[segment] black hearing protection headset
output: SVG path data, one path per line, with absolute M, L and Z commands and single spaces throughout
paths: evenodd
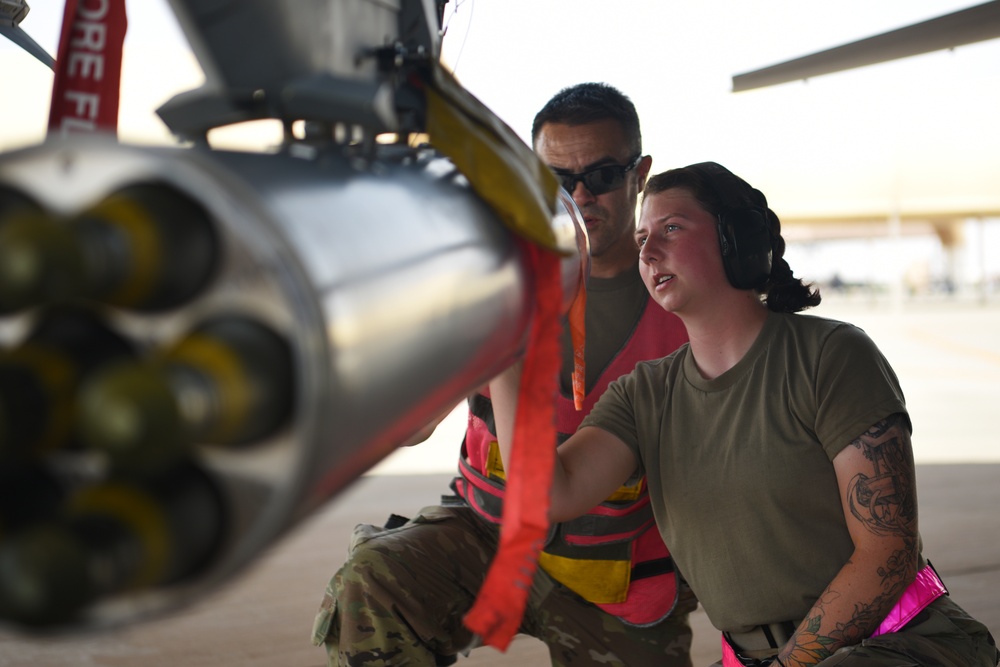
M 766 201 L 762 193 L 750 187 L 751 198 L 761 200 L 763 206 L 747 201 L 748 193 L 738 186 L 742 181 L 725 168 L 715 162 L 706 162 L 687 166 L 692 170 L 699 172 L 713 191 L 721 206 L 717 224 L 721 253 L 726 274 L 730 284 L 739 289 L 756 289 L 763 286 L 771 271 L 772 255 Z

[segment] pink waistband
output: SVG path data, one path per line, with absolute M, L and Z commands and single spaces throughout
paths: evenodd
M 935 600 L 948 592 L 942 581 L 932 567 L 928 565 L 918 571 L 914 580 L 907 588 L 904 593 L 871 636 L 873 637 L 898 631 L 905 626 L 920 612 Z M 722 667 L 743 667 L 743 663 L 736 655 L 735 651 L 723 632 L 722 639 Z
M 947 589 L 933 568 L 929 565 L 917 572 L 915 579 L 907 588 L 899 600 L 872 635 L 872 637 L 897 631 L 906 625 L 922 610 L 939 597 L 947 593 Z
M 737 658 L 734 650 L 731 645 L 727 640 L 725 635 L 723 632 L 721 641 L 722 647 L 722 663 L 723 667 L 743 667 L 743 663 Z

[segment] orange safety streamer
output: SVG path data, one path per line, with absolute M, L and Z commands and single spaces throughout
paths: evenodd
M 585 341 L 586 281 L 586 271 L 582 268 L 580 281 L 576 295 L 569 309 L 568 319 L 573 349 L 574 368 L 572 374 L 572 383 L 574 406 L 577 411 L 582 410 L 586 392 Z M 586 263 L 581 261 L 581 267 L 585 267 Z
M 504 651 L 516 633 L 522 619 L 538 561 L 549 527 L 548 514 L 556 445 L 554 397 L 558 388 L 561 285 L 558 255 L 531 243 L 520 241 L 535 280 L 536 303 L 519 388 L 510 461 L 505 463 L 507 480 L 498 550 L 474 605 L 464 619 L 466 626 L 481 637 L 486 643 Z
M 48 134 L 61 136 L 100 131 L 117 134 L 123 41 L 127 27 L 125 0 L 66 0 L 60 41 L 57 55 L 48 126 Z

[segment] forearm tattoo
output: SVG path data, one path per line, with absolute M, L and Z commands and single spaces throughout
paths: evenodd
M 833 628 L 822 628 L 828 610 L 842 595 L 830 588 L 815 604 L 811 614 L 800 626 L 791 651 L 781 661 L 787 667 L 802 667 L 815 664 L 830 656 L 840 647 L 859 643 L 869 636 L 911 580 L 915 564 L 917 515 L 914 484 L 914 468 L 904 415 L 895 414 L 877 423 L 849 445 L 861 450 L 872 466 L 870 473 L 860 472 L 849 482 L 846 500 L 852 514 L 873 534 L 886 537 L 901 537 L 903 547 L 893 552 L 877 570 L 881 583 L 881 591 L 870 601 L 855 601 L 850 619 L 837 622 Z
M 882 577 L 883 591 L 869 603 L 858 601 L 851 617 L 847 622 L 838 622 L 833 630 L 824 635 L 819 634 L 826 611 L 826 606 L 840 597 L 839 593 L 829 589 L 814 605 L 814 612 L 799 629 L 794 650 L 789 660 L 783 660 L 786 666 L 797 665 L 812 665 L 830 656 L 839 647 L 857 644 L 870 635 L 885 615 L 887 605 L 898 598 L 906 587 L 907 554 L 916 547 L 907 539 L 907 549 L 895 551 L 890 558 L 887 568 L 879 568 L 879 573 Z

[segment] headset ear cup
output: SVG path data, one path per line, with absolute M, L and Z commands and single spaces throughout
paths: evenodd
M 725 271 L 730 284 L 739 289 L 756 289 L 763 285 L 770 273 L 772 255 L 766 213 L 759 209 L 750 208 L 731 211 L 719 216 L 719 233 Z
M 724 269 L 728 280 L 734 286 L 736 286 L 739 278 L 739 268 L 736 259 L 736 248 L 731 221 L 728 216 L 721 213 L 718 217 L 718 231 L 720 246 Z

